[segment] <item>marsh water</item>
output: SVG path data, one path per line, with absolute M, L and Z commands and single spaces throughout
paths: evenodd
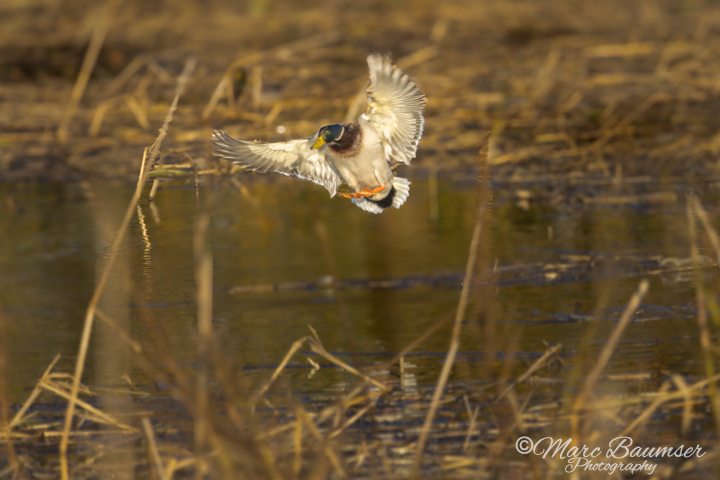
M 266 379 L 294 342 L 315 328 L 326 349 L 364 366 L 387 360 L 456 308 L 475 218 L 476 188 L 471 184 L 440 180 L 436 189 L 424 179 L 414 180 L 410 200 L 400 209 L 373 216 L 309 183 L 282 178 L 243 178 L 242 187 L 226 179 L 195 185 L 167 184 L 150 206 L 145 191 L 98 309 L 120 327 L 120 331 L 96 321 L 84 382 L 91 385 L 122 383 L 124 374 L 137 383 L 152 381 L 133 361 L 134 354 L 119 331 L 127 332 L 157 366 L 172 363 L 192 372 L 197 353 L 197 315 L 195 265 L 193 247 L 195 224 L 199 212 L 210 213 L 209 241 L 213 259 L 213 324 L 225 361 L 251 377 Z M 493 206 L 488 263 L 497 278 L 486 299 L 498 331 L 495 355 L 514 355 L 523 369 L 551 346 L 561 342 L 565 359 L 600 349 L 642 277 L 650 279 L 650 291 L 612 358 L 608 373 L 652 374 L 662 372 L 702 375 L 692 271 L 660 268 L 690 256 L 683 199 L 657 206 L 538 205 L 501 202 Z M 3 232 L 0 253 L 0 312 L 6 337 L 10 402 L 22 402 L 55 355 L 62 354 L 60 366 L 69 371 L 76 356 L 86 308 L 133 190 L 131 185 L 63 183 L 11 184 L 1 185 Z M 449 324 L 407 357 L 419 385 L 432 385 L 436 381 L 449 343 Z M 487 355 L 482 325 L 468 317 L 454 381 L 478 383 L 487 381 L 477 369 L 464 368 Z M 342 387 L 343 372 L 323 371 L 308 379 L 311 367 L 299 358 L 290 363 L 296 372 L 291 388 L 309 398 Z M 705 269 L 704 275 L 714 278 L 714 269 Z

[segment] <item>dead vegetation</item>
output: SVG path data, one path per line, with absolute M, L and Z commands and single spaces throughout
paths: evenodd
M 720 317 L 701 270 L 709 261 L 698 252 L 698 235 L 707 239 L 720 262 L 720 242 L 696 195 L 686 201 L 692 256 L 667 266 L 658 258 L 656 267 L 695 275 L 700 346 L 705 360 L 705 378 L 687 378 L 669 372 L 608 375 L 604 368 L 649 286 L 643 279 L 593 363 L 566 365 L 560 344 L 538 353 L 532 366 L 507 372 L 493 354 L 481 361 L 486 381 L 480 386 L 452 382 L 452 372 L 466 315 L 482 320 L 491 354 L 494 322 L 483 301 L 491 273 L 482 237 L 487 221 L 489 167 L 494 181 L 536 189 L 527 194 L 549 201 L 618 204 L 679 202 L 672 179 L 693 184 L 700 193 L 712 192 L 717 184 L 717 56 L 720 28 L 711 21 L 715 6 L 698 2 L 678 12 L 674 2 L 646 1 L 627 9 L 624 2 L 474 2 L 373 4 L 347 8 L 338 2 L 310 9 L 294 2 L 253 2 L 249 11 L 213 2 L 206 17 L 190 2 L 168 3 L 162 11 L 112 0 L 103 8 L 81 2 L 59 5 L 12 1 L 0 8 L 15 21 L 2 24 L 3 53 L 1 76 L 0 167 L 4 180 L 52 180 L 138 177 L 138 185 L 89 306 L 73 374 L 56 372 L 51 364 L 24 405 L 11 416 L 5 407 L 1 447 L 7 455 L 0 478 L 93 478 L 110 473 L 167 479 L 194 476 L 261 478 L 381 478 L 439 476 L 454 478 L 545 478 L 565 476 L 566 461 L 517 455 L 516 440 L 522 435 L 554 435 L 597 446 L 623 434 L 649 446 L 697 442 L 709 450 L 706 456 L 683 462 L 657 461 L 657 478 L 690 478 L 717 470 L 716 431 L 708 431 L 709 410 L 718 423 L 717 341 L 712 332 Z M 432 390 L 417 389 L 407 355 L 450 322 L 444 318 L 385 365 L 363 371 L 329 352 L 315 332 L 296 341 L 265 383 L 239 393 L 231 384 L 212 330 L 212 262 L 206 243 L 207 212 L 196 218 L 195 254 L 198 309 L 198 367 L 192 382 L 171 382 L 165 396 L 131 388 L 115 393 L 139 399 L 121 420 L 92 404 L 97 388 L 81 384 L 94 319 L 114 324 L 97 306 L 116 253 L 149 175 L 196 177 L 228 171 L 209 155 L 209 131 L 217 124 L 240 136 L 272 139 L 308 136 L 324 121 L 357 113 L 366 76 L 363 58 L 368 51 L 388 51 L 420 84 L 428 97 L 427 128 L 415 167 L 431 176 L 456 173 L 474 181 L 481 172 L 477 219 L 443 372 Z M 351 388 L 319 407 L 269 396 L 274 386 L 301 354 L 311 360 L 307 373 L 331 366 L 352 377 Z M 566 264 L 540 267 L 536 274 L 551 281 L 598 259 L 576 258 Z M 135 338 L 117 327 L 141 368 L 156 375 Z M 494 136 L 485 163 L 476 160 L 487 130 Z M 569 197 L 569 183 L 582 189 L 578 197 Z M 151 412 L 159 402 L 172 414 Z M 341 286 L 332 283 L 343 309 Z
M 415 171 L 431 174 L 476 171 L 474 156 L 487 130 L 495 137 L 492 165 L 495 182 L 530 183 L 532 193 L 545 201 L 570 201 L 566 182 L 581 183 L 581 201 L 591 202 L 608 194 L 617 199 L 639 193 L 668 194 L 655 188 L 658 181 L 672 178 L 712 192 L 719 179 L 716 164 L 718 124 L 715 113 L 719 92 L 715 68 L 720 29 L 714 20 L 715 5 L 700 1 L 680 7 L 674 1 L 648 0 L 626 9 L 623 2 L 517 2 L 396 3 L 391 7 L 381 2 L 348 8 L 332 2 L 310 8 L 302 2 L 253 2 L 254 9 L 214 2 L 199 16 L 194 4 L 178 2 L 168 12 L 112 0 L 104 8 L 81 2 L 65 3 L 56 10 L 44 3 L 12 2 L 3 8 L 13 20 L 2 27 L 4 57 L 0 67 L 3 134 L 0 138 L 0 165 L 5 179 L 133 178 L 136 151 L 151 142 L 173 88 L 173 79 L 189 56 L 197 57 L 199 70 L 189 83 L 171 138 L 159 161 L 165 167 L 157 175 L 226 172 L 210 155 L 208 138 L 211 127 L 220 126 L 243 138 L 281 139 L 310 136 L 322 123 L 354 116 L 364 108 L 365 54 L 374 51 L 387 52 L 421 84 L 429 99 L 426 129 Z M 54 29 L 41 29 L 43 22 L 54 22 Z
M 212 325 L 212 261 L 207 245 L 208 212 L 199 213 L 195 226 L 195 255 L 198 314 L 198 363 L 192 384 L 170 383 L 171 400 L 144 392 L 136 408 L 123 411 L 124 421 L 104 412 L 82 397 L 96 395 L 81 383 L 94 319 L 115 323 L 96 308 L 147 177 L 146 163 L 157 156 L 179 99 L 195 66 L 191 60 L 178 80 L 176 94 L 158 138 L 143 154 L 137 187 L 89 303 L 74 375 L 54 372 L 55 358 L 25 403 L 4 426 L 2 441 L 9 460 L 1 475 L 16 478 L 58 475 L 62 478 L 90 478 L 99 475 L 157 477 L 165 479 L 201 476 L 236 478 L 240 471 L 244 478 L 409 477 L 489 478 L 497 475 L 527 478 L 562 474 L 568 467 L 563 458 L 518 460 L 519 442 L 531 435 L 553 434 L 573 439 L 573 445 L 606 443 L 624 435 L 657 447 L 682 440 L 693 429 L 707 429 L 703 408 L 716 410 L 716 352 L 707 323 L 716 313 L 705 296 L 698 248 L 693 246 L 691 263 L 697 274 L 700 339 L 706 361 L 706 377 L 689 383 L 681 376 L 663 372 L 659 389 L 646 390 L 655 379 L 636 375 L 612 376 L 603 373 L 627 325 L 632 321 L 650 284 L 643 279 L 589 370 L 581 364 L 565 367 L 560 345 L 553 345 L 517 376 L 492 380 L 495 358 L 488 359 L 488 382 L 479 388 L 450 381 L 467 313 L 483 319 L 487 329 L 493 325 L 483 292 L 489 272 L 482 240 L 490 195 L 487 158 L 481 153 L 481 177 L 476 219 L 449 348 L 437 385 L 432 391 L 418 389 L 405 357 L 448 322 L 444 318 L 388 362 L 364 372 L 327 351 L 316 332 L 295 341 L 272 375 L 249 396 L 234 390 L 227 376 Z M 296 400 L 282 406 L 267 395 L 302 347 L 356 379 L 349 390 L 327 403 L 307 407 Z M 717 451 L 701 437 L 706 454 L 681 463 L 653 457 L 642 464 L 661 478 L 693 476 L 716 469 Z M 698 218 L 720 261 L 720 242 L 697 198 L 689 197 L 687 215 L 692 233 Z M 118 337 L 137 353 L 133 360 L 152 374 L 153 368 L 136 340 L 123 331 Z M 44 407 L 37 402 L 43 391 L 68 401 L 66 406 L 37 418 Z M 680 417 L 680 433 L 653 440 L 652 432 L 663 431 L 663 422 L 653 417 Z M 598 383 L 623 382 L 625 395 L 605 393 Z M 167 411 L 180 408 L 181 414 L 147 413 L 154 401 Z M 130 388 L 113 394 L 138 396 L 130 380 Z M 633 384 L 645 386 L 641 393 L 627 395 Z M 310 356 L 310 375 L 322 367 Z M 327 243 L 327 235 L 319 225 L 319 241 Z M 330 272 L 334 270 L 332 255 L 326 254 Z M 341 292 L 336 290 L 341 310 L 345 308 Z M 559 376 L 552 365 L 561 364 Z M 399 378 L 389 372 L 399 368 Z

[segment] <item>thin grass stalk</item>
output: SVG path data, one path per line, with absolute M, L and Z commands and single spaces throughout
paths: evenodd
M 302 448 L 303 428 L 303 424 L 302 420 L 298 417 L 296 417 L 295 422 L 295 428 L 293 431 L 293 436 L 294 454 L 292 470 L 295 478 L 298 478 L 301 470 L 302 464 Z
M 716 262 L 720 267 L 720 240 L 716 231 L 712 225 L 699 199 L 695 196 L 691 196 L 691 203 L 692 201 L 694 211 L 698 218 L 701 222 L 707 234 L 711 244 L 712 245 L 716 255 Z
M 469 444 L 471 438 L 476 426 L 476 422 L 480 409 L 480 405 L 472 409 L 469 400 L 466 394 L 463 397 L 469 421 L 470 420 L 465 440 L 462 447 L 463 452 L 467 451 Z
M 698 218 L 702 224 L 709 240 L 715 252 L 717 265 L 720 265 L 720 239 L 715 229 L 712 225 L 700 201 L 697 197 L 691 196 L 694 206 L 694 210 Z M 716 326 L 720 326 L 720 308 L 714 296 L 711 295 L 706 297 L 705 309 L 709 311 L 710 317 Z M 714 384 L 711 388 L 711 398 L 715 414 L 718 434 L 720 435 L 720 399 L 717 394 L 717 390 Z M 700 265 L 705 262 L 701 262 L 699 257 L 693 261 L 694 270 L 696 274 L 696 278 L 699 283 L 702 279 L 702 275 L 699 274 Z M 701 340 L 708 345 L 713 345 L 708 337 Z M 705 330 L 709 335 L 709 330 L 707 327 L 707 318 L 705 321 Z M 711 363 L 709 371 L 714 372 L 714 368 Z M 712 357 L 711 350 L 707 350 Z
M 295 341 L 281 362 L 273 373 L 271 377 L 255 395 L 250 402 L 251 410 L 254 412 L 256 405 L 283 371 L 289 361 L 292 357 L 307 341 L 308 337 L 306 336 Z
M 5 316 L 0 313 L 0 428 L 2 428 L 0 436 L 5 435 L 6 448 L 10 467 L 16 471 L 19 465 L 12 439 L 8 416 L 9 408 L 7 379 L 9 374 L 8 365 L 8 350 L 6 344 L 6 321 Z
M 69 440 L 69 436 L 80 384 L 84 368 L 97 305 L 116 259 L 130 221 L 135 213 L 147 176 L 146 161 L 156 157 L 166 135 L 180 96 L 184 90 L 188 80 L 195 67 L 195 62 L 192 58 L 186 64 L 183 72 L 178 79 L 175 96 L 167 114 L 163 125 L 157 138 L 149 150 L 145 148 L 142 159 L 136 189 L 128 207 L 110 251 L 107 262 L 93 293 L 86 312 L 70 397 L 65 417 L 65 421 L 59 451 L 61 476 L 62 480 L 69 480 L 67 454 Z
M 412 342 L 386 363 L 384 365 L 389 368 L 393 364 L 403 361 L 404 357 L 414 350 L 437 332 L 442 327 L 453 318 L 451 312 L 438 321 L 434 324 L 419 337 Z
M 521 383 L 541 367 L 546 361 L 549 358 L 559 350 L 562 346 L 562 343 L 554 346 L 549 349 L 537 360 L 533 364 L 529 369 L 509 385 L 498 397 L 495 402 L 496 403 L 500 401 L 509 391 L 517 385 Z
M 349 419 L 341 426 L 329 435 L 328 438 L 333 438 L 337 436 L 348 427 L 353 424 L 363 416 L 372 408 L 376 405 L 380 397 L 378 396 L 372 400 L 370 404 L 369 404 L 359 411 Z
M 492 313 L 492 302 L 479 302 L 469 314 L 476 322 L 476 328 L 468 332 L 471 336 L 471 341 L 481 346 L 485 354 L 485 361 L 477 364 L 478 374 L 483 375 L 482 371 L 493 371 L 495 367 L 495 360 L 499 346 L 499 334 L 495 317 Z M 495 159 L 498 151 L 497 142 L 493 137 L 494 131 L 488 131 L 483 138 L 479 152 L 478 179 L 478 201 L 488 206 L 488 211 L 492 204 L 493 196 L 491 178 L 490 161 Z M 479 245 L 480 250 L 477 254 L 475 262 L 475 281 L 469 294 L 471 298 L 488 298 L 491 294 L 491 287 L 496 271 L 488 268 L 491 260 L 490 245 L 490 237 L 486 229 L 480 238 Z M 484 223 L 488 225 L 491 218 L 491 210 L 482 216 Z M 499 259 L 495 258 L 496 265 Z
M 75 399 L 76 405 L 97 418 L 94 420 L 99 423 L 105 423 L 109 425 L 113 425 L 121 429 L 131 431 L 135 431 L 134 428 L 124 424 L 110 415 L 105 413 L 89 404 L 77 398 Z M 65 389 L 62 388 L 47 379 L 41 381 L 40 387 L 55 394 L 60 397 L 70 400 L 70 396 Z
M 83 372 L 97 305 L 116 258 L 125 233 L 132 217 L 135 213 L 135 209 L 141 193 L 147 175 L 146 170 L 146 164 L 148 149 L 146 148 L 143 155 L 136 189 L 111 248 L 107 262 L 90 301 L 86 313 L 73 380 L 70 397 L 66 413 L 62 439 L 60 445 L 61 479 L 68 480 L 67 461 L 67 451 L 69 434 L 76 404 L 79 387 Z
M 296 408 L 296 416 L 301 419 L 308 429 L 310 433 L 323 448 L 323 450 L 329 460 L 336 470 L 336 474 L 343 478 L 347 478 L 347 474 L 344 470 L 340 461 L 335 453 L 328 444 L 313 421 L 307 413 L 302 407 Z
M 207 236 L 210 219 L 209 214 L 205 213 L 200 215 L 196 222 L 194 241 L 195 272 L 197 295 L 198 339 L 198 372 L 196 384 L 195 441 L 196 453 L 200 455 L 206 450 L 208 431 L 210 427 L 209 414 L 209 384 L 210 356 L 213 340 L 212 317 L 213 308 L 212 291 L 212 273 L 213 269 L 212 260 L 212 255 L 207 246 Z
M 42 391 L 41 383 L 47 379 L 55 365 L 60 358 L 60 354 L 57 354 L 51 362 L 31 394 L 20 409 L 9 423 L 8 430 L 19 424 L 28 410 Z
M 382 391 L 387 391 L 388 387 L 368 376 L 329 353 L 316 339 L 310 338 L 309 340 L 310 346 L 312 351 L 318 354 L 347 371 L 363 379 L 365 382 L 370 383 Z
M 641 414 L 635 417 L 632 421 L 623 431 L 619 436 L 626 436 L 633 432 L 637 427 L 647 421 L 660 405 L 666 401 L 667 401 L 666 393 L 670 388 L 670 382 L 664 382 L 657 393 L 657 396 L 654 400 Z
M 309 36 L 281 45 L 269 50 L 259 51 L 249 54 L 234 61 L 227 68 L 202 113 L 202 119 L 205 120 L 211 115 L 223 95 L 227 92 L 227 88 L 231 83 L 231 74 L 237 68 L 256 64 L 281 55 L 295 54 L 299 54 L 300 52 L 322 47 L 334 43 L 342 38 L 340 29 Z
M 160 478 L 160 480 L 168 480 L 167 472 L 163 467 L 162 461 L 158 450 L 151 424 L 147 417 L 143 417 L 141 421 L 143 431 L 148 443 L 149 454 L 157 474 Z
M 681 427 L 681 432 L 683 435 L 687 434 L 691 425 L 692 417 L 692 396 L 687 384 L 682 376 L 677 374 L 672 375 L 672 380 L 678 391 L 682 393 L 684 398 L 683 407 L 683 413 Z
M 64 112 L 63 116 L 57 130 L 57 137 L 61 144 L 67 140 L 67 131 L 70 123 L 77 109 L 86 88 L 109 29 L 109 24 L 118 5 L 121 0 L 108 0 L 102 13 L 93 30 L 92 36 L 79 73 L 72 91 L 70 101 Z
M 640 283 L 637 290 L 632 296 L 620 319 L 605 344 L 596 363 L 591 371 L 588 375 L 581 391 L 574 404 L 574 415 L 583 409 L 584 405 L 600 375 L 606 366 L 624 330 L 631 320 L 633 316 L 647 292 L 649 288 L 649 283 L 647 279 L 643 279 Z M 573 416 L 577 419 L 577 415 Z
M 473 231 L 463 284 L 463 288 L 461 293 L 453 327 L 450 347 L 439 378 L 417 445 L 410 478 L 417 478 L 419 471 L 425 445 L 443 392 L 457 353 L 460 343 L 460 334 L 468 303 L 474 270 L 478 253 L 478 248 L 483 227 L 482 220 L 485 214 L 486 204 L 480 200 L 477 208 L 475 224 Z
M 700 331 L 700 343 L 703 354 L 706 376 L 708 378 L 713 378 L 715 374 L 713 347 L 709 330 L 707 310 L 708 298 L 703 279 L 703 273 L 701 269 L 701 262 L 698 245 L 696 220 L 695 213 L 703 210 L 695 196 L 691 195 L 686 204 L 686 213 L 688 220 L 688 233 L 695 280 L 696 298 L 698 313 L 698 327 Z M 715 382 L 709 382 L 709 394 L 718 433 L 720 435 L 720 405 L 718 405 L 718 392 Z
M 110 96 L 114 95 L 124 83 L 125 83 L 144 66 L 148 65 L 149 59 L 146 55 L 139 55 L 127 64 L 120 74 L 109 83 L 105 90 L 105 95 Z

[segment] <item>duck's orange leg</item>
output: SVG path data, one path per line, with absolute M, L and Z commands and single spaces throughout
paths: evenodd
M 386 188 L 386 184 L 382 184 L 382 185 L 373 189 L 366 187 L 361 190 L 357 192 L 351 193 L 342 193 L 341 195 L 347 198 L 359 198 L 372 196 L 382 191 Z

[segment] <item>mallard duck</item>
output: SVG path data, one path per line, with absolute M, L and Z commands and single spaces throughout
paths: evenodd
M 390 167 L 400 163 L 408 165 L 415 156 L 424 126 L 422 111 L 426 103 L 426 97 L 411 80 L 385 56 L 371 55 L 367 58 L 371 82 L 368 92 L 368 110 L 353 123 L 326 125 L 310 138 L 274 143 L 256 143 L 239 140 L 218 129 L 214 131 L 212 140 L 215 155 L 243 166 L 248 170 L 266 173 L 271 171 L 308 180 L 325 187 L 333 198 L 342 182 L 347 184 L 353 192 L 341 194 L 364 210 L 373 213 L 380 213 L 391 206 L 398 208 L 408 199 L 410 181 L 395 175 Z

